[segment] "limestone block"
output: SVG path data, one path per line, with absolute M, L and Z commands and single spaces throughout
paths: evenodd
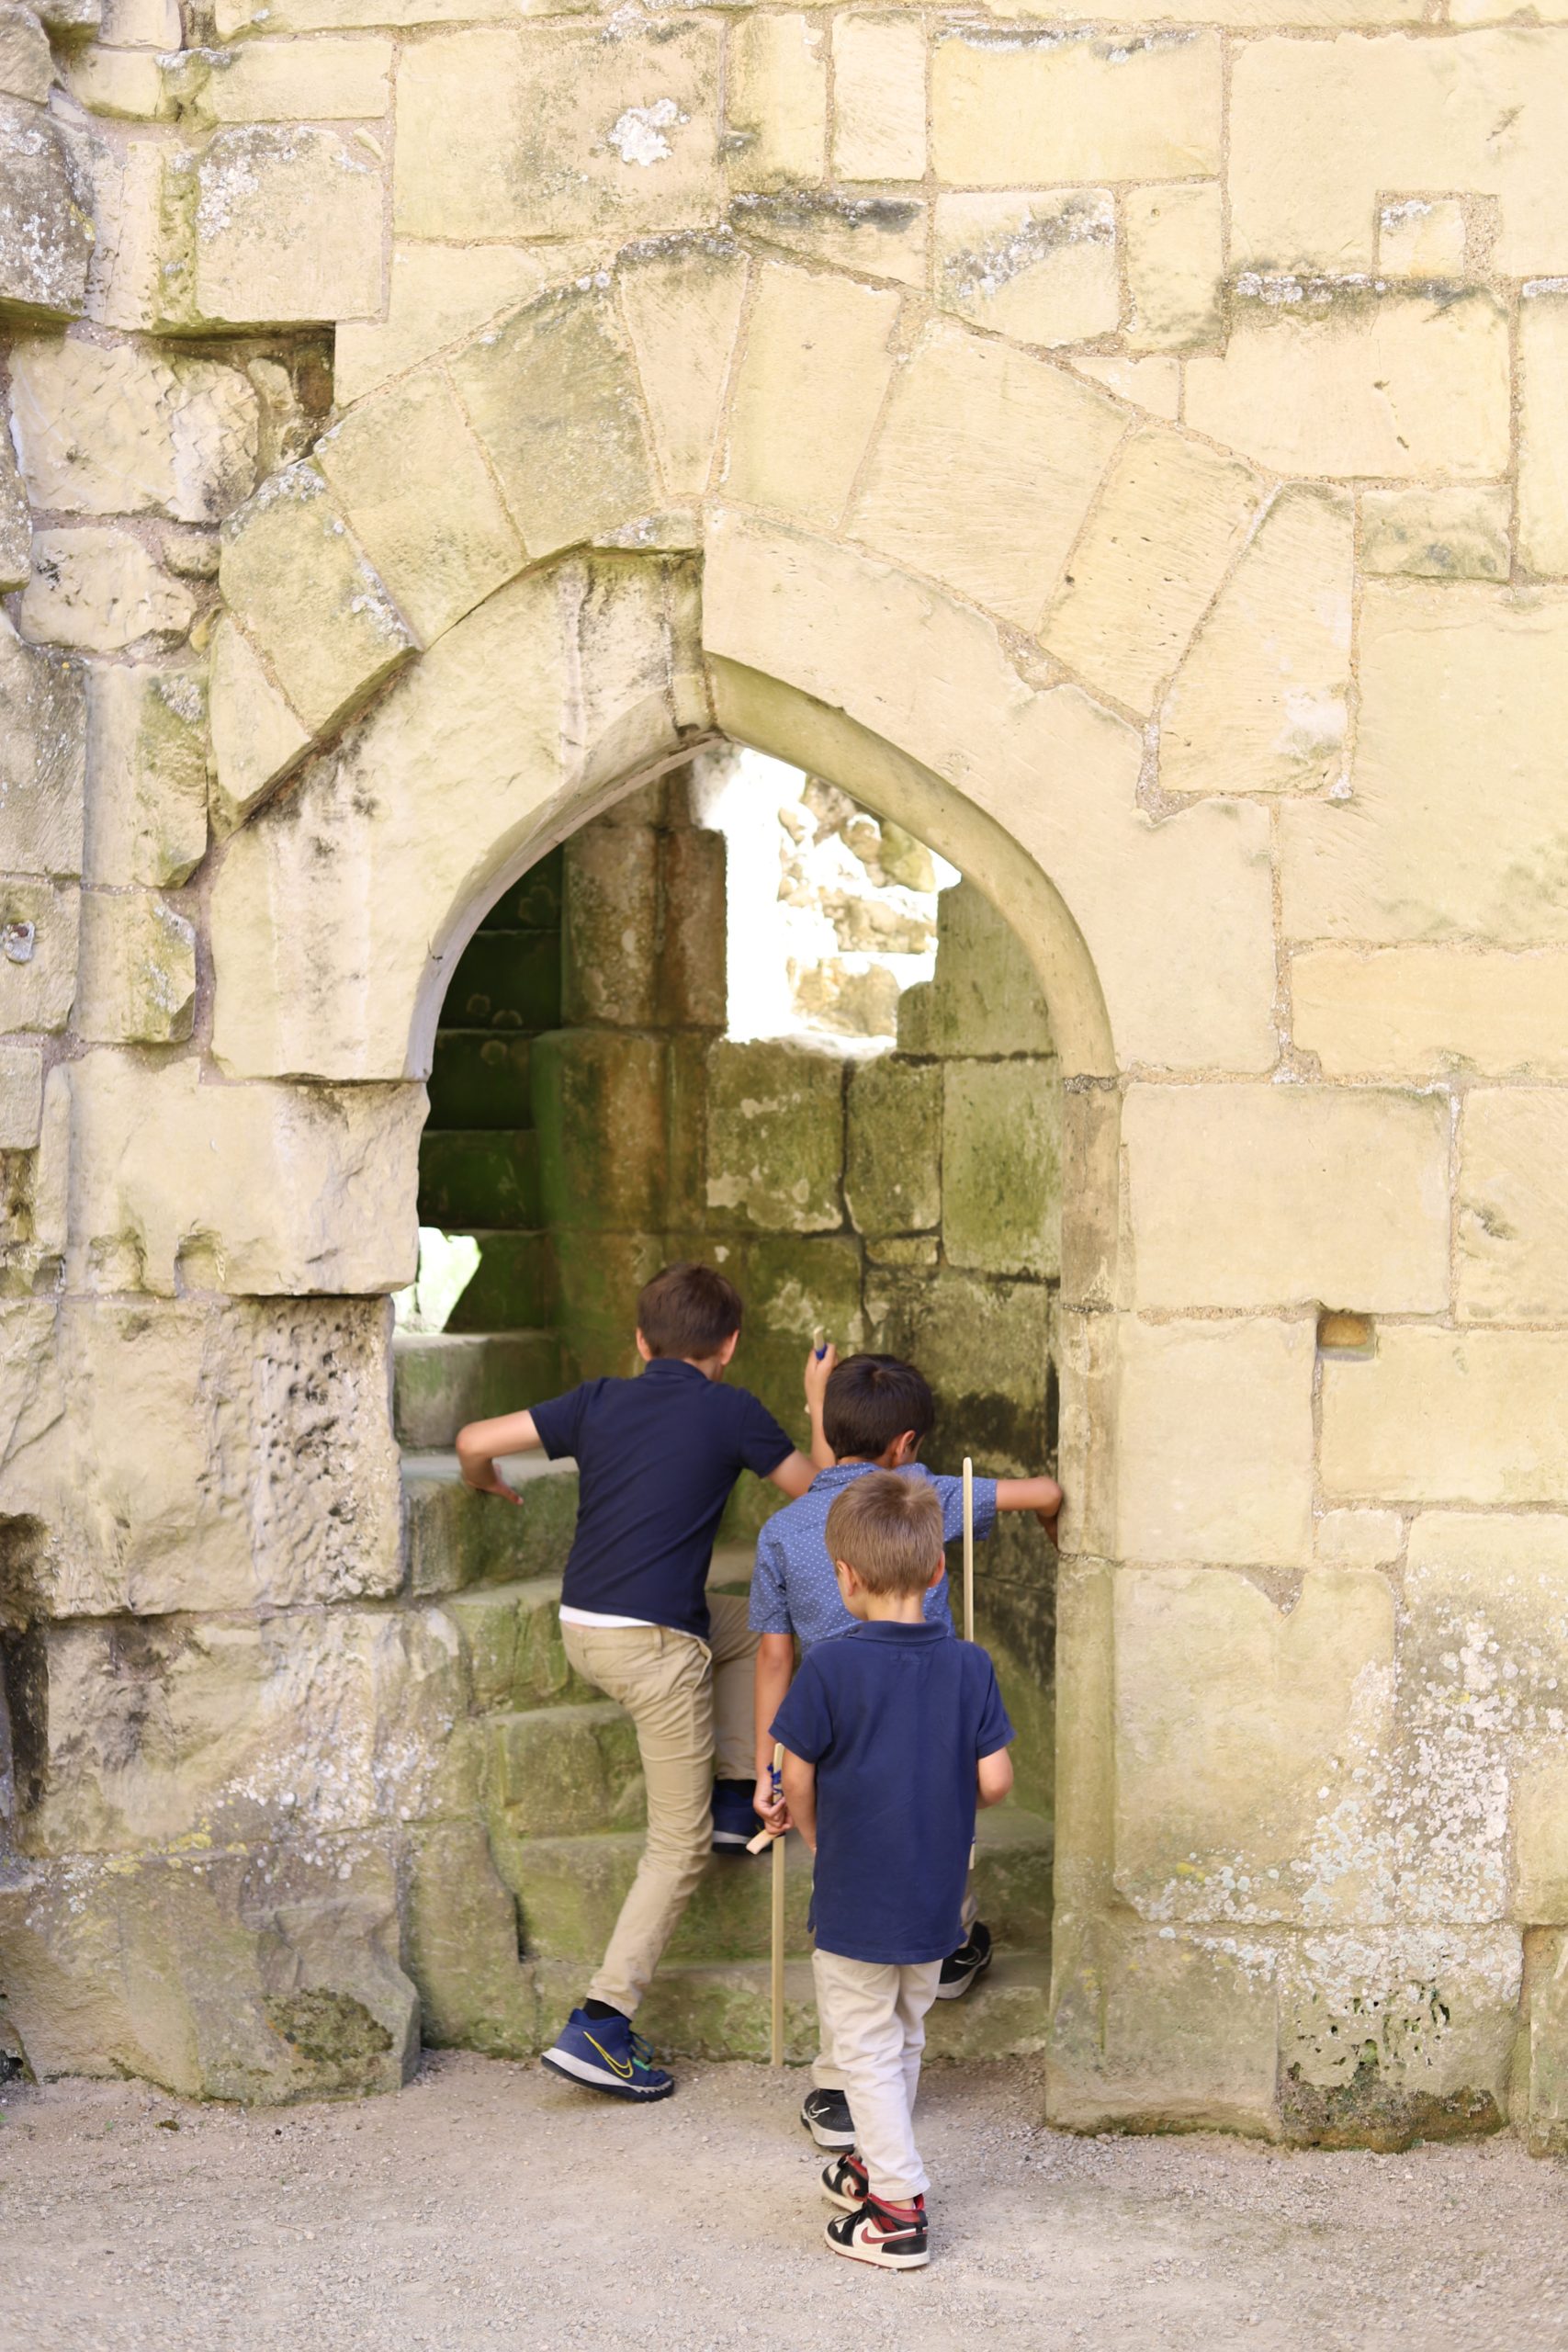
M 1201 627 L 1164 705 L 1160 725 L 1159 779 L 1166 791 L 1304 791 L 1329 786 L 1341 775 L 1347 748 L 1355 516 L 1348 496 L 1331 492 L 1291 487 L 1277 499 Z
M 84 686 L 80 663 L 51 650 L 25 644 L 0 615 L 0 873 L 75 875 L 82 869 L 85 734 Z
M 707 490 L 748 277 L 744 256 L 726 242 L 710 239 L 673 254 L 656 253 L 622 270 L 620 300 L 631 337 L 666 493 L 672 498 L 701 498 Z
M 676 1027 L 723 1030 L 727 1018 L 727 985 L 726 843 L 724 835 L 696 828 L 666 832 L 659 840 L 661 926 L 660 957 L 657 976 L 660 1022 Z
M 654 1021 L 660 925 L 660 841 L 651 826 L 588 827 L 565 844 L 561 963 L 563 1023 L 568 1026 L 605 1023 L 625 1027 L 651 1026 Z
M 772 264 L 762 266 L 732 399 L 730 435 L 719 479 L 729 497 L 796 515 L 807 523 L 831 526 L 841 514 L 886 393 L 893 363 L 887 347 L 899 307 L 891 294 Z
M 1174 357 L 1155 356 L 1135 357 L 1086 356 L 1074 359 L 1075 372 L 1102 386 L 1114 396 L 1174 424 L 1180 413 L 1181 363 Z
M 17 1030 L 60 1031 L 67 1025 L 75 986 L 79 895 L 75 888 L 56 886 L 45 881 L 0 879 L 0 1034 Z
M 361 1838 L 213 1855 L 178 1854 L 44 1873 L 0 1899 L 0 1947 L 13 2018 L 39 2081 L 67 2074 L 146 2077 L 177 2095 L 265 2103 L 397 2089 L 418 2062 L 418 1998 L 398 1963 L 398 1886 L 384 1843 Z
M 96 43 L 75 50 L 66 63 L 64 80 L 71 94 L 88 113 L 114 119 L 149 121 L 172 119 L 175 111 L 175 98 L 157 56 L 142 50 L 121 51 Z
M 191 922 L 154 893 L 88 891 L 82 896 L 80 975 L 75 1005 L 75 1026 L 84 1037 L 96 1041 L 167 1044 L 183 1041 L 191 1035 L 196 985 L 195 930 Z
M 348 532 L 316 467 L 303 462 L 271 479 L 224 531 L 220 578 L 225 603 L 263 651 L 285 695 L 314 733 L 328 732 L 412 650 L 415 639 Z
M 392 218 L 398 234 L 457 240 L 570 237 L 605 232 L 621 239 L 704 226 L 716 217 L 722 198 L 718 140 L 718 24 L 678 19 L 640 27 L 603 24 L 533 26 L 519 33 L 478 29 L 437 35 L 407 51 L 399 71 Z
M 186 119 L 206 125 L 379 119 L 389 108 L 392 45 L 385 40 L 328 39 L 303 43 L 281 39 L 249 41 L 231 51 L 197 51 L 183 111 Z
M 1375 1856 L 1380 1822 L 1366 1786 L 1369 1764 L 1387 1748 L 1393 1722 L 1395 1603 L 1390 1582 L 1371 1570 L 1318 1567 L 1306 1572 L 1296 1604 L 1287 1612 L 1247 1577 L 1204 1569 L 1124 1570 L 1116 1581 L 1115 1883 L 1119 1892 L 1147 1919 L 1323 1925 L 1385 1916 Z
M 779 1039 L 748 1044 L 718 1042 L 711 1053 L 707 1148 L 707 1204 L 716 1222 L 784 1232 L 807 1233 L 836 1228 L 841 1221 L 840 1182 L 843 1165 L 845 1065 L 832 1053 Z
M 665 1061 L 663 1039 L 648 1033 L 582 1029 L 555 1031 L 535 1041 L 530 1058 L 534 1124 L 538 1135 L 540 1195 L 545 1222 L 553 1227 L 635 1232 L 659 1228 L 664 1221 L 667 1163 L 664 1115 Z
M 1127 1318 L 1120 1329 L 1117 1555 L 1147 1561 L 1301 1566 L 1310 1558 L 1313 1457 L 1312 1410 L 1314 1335 L 1312 1322 L 1257 1317 L 1242 1321 L 1147 1324 Z
M 346 322 L 335 334 L 333 386 L 339 406 L 347 409 L 387 380 L 479 329 L 496 315 L 532 298 L 545 284 L 578 277 L 592 260 L 577 248 L 549 248 L 543 254 L 511 245 L 468 246 L 399 242 L 392 248 L 387 312 L 384 320 Z
M 1123 428 L 1123 419 L 1109 401 L 1038 359 L 941 322 L 931 325 L 897 379 L 850 525 L 856 537 L 938 578 L 1020 627 L 1032 629 Z M 952 464 L 953 418 L 964 418 L 964 465 Z
M 39 1046 L 18 1044 L 0 1044 L 0 1150 L 31 1150 L 39 1142 L 42 1105 L 42 1059 Z
M 732 28 L 729 39 L 726 112 L 729 185 L 741 189 L 763 189 L 820 181 L 824 174 L 827 128 L 828 31 L 805 15 L 745 16 Z
M 1372 1361 L 1325 1360 L 1323 1370 L 1321 1476 L 1325 1493 L 1337 1497 L 1502 1507 L 1568 1500 L 1568 1403 L 1564 1385 L 1568 1341 L 1556 1333 L 1474 1329 L 1462 1333 L 1397 1326 L 1380 1330 Z
M 1219 170 L 1222 65 L 1218 39 L 1206 34 L 1160 33 L 1126 38 L 964 25 L 942 28 L 933 51 L 931 79 L 932 153 L 937 179 L 960 186 L 1025 187 L 1058 183 L 1185 178 Z
M 1505 946 L 1568 943 L 1568 912 L 1557 879 L 1568 831 L 1553 749 L 1568 707 L 1568 598 L 1549 594 L 1526 598 L 1483 587 L 1371 583 L 1363 594 L 1358 660 L 1360 689 L 1352 801 L 1287 802 L 1282 813 L 1282 896 L 1287 935 L 1320 943 L 1346 939 L 1367 944 L 1459 937 Z M 1474 792 L 1478 774 L 1490 780 L 1484 797 Z
M 25 636 L 82 651 L 118 652 L 147 640 L 174 644 L 187 635 L 197 607 L 186 585 L 166 576 L 144 546 L 129 533 L 112 528 L 79 527 L 39 532 L 32 540 L 32 574 L 22 599 L 21 622 Z
M 1053 1352 L 1051 1293 L 1043 1283 L 991 1279 L 950 1268 L 906 1272 L 876 1266 L 868 1270 L 864 1289 L 869 1346 L 918 1362 L 931 1382 L 938 1401 L 938 1424 L 928 1450 L 933 1461 L 959 1460 L 965 1452 L 1000 1474 L 1035 1475 L 1045 1463 L 1047 1393 Z
M 1133 434 L 1117 455 L 1103 494 L 1070 556 L 1042 631 L 1048 649 L 1096 685 L 1139 709 L 1148 709 L 1161 682 L 1174 670 L 1241 542 L 1259 499 L 1260 484 L 1247 469 L 1168 430 L 1152 427 Z
M 1340 1567 L 1372 1567 L 1396 1563 L 1404 1547 L 1404 1522 L 1397 1512 L 1340 1509 L 1324 1511 L 1315 1521 L 1315 1549 L 1319 1561 Z
M 200 674 L 141 665 L 100 665 L 92 673 L 88 696 L 88 764 L 92 784 L 87 810 L 84 873 L 89 882 L 97 886 L 175 885 L 185 881 L 205 853 L 207 843 L 206 694 Z
M 1186 415 L 1189 424 L 1279 473 L 1488 481 L 1505 471 L 1508 462 L 1509 389 L 1506 317 L 1491 294 L 1478 288 L 1439 297 L 1399 289 L 1310 292 L 1301 300 L 1275 295 L 1265 278 L 1255 296 L 1237 303 L 1225 354 L 1193 357 L 1188 366 Z
M 1413 945 L 1362 954 L 1331 948 L 1297 956 L 1291 966 L 1295 1038 L 1330 1077 L 1393 1076 L 1427 1080 L 1464 1068 L 1490 1077 L 1568 1078 L 1568 953 L 1548 950 L 1534 955 L 1477 954 Z
M 1506 580 L 1509 570 L 1510 493 L 1506 484 L 1438 489 L 1368 490 L 1361 498 L 1361 562 L 1372 573 L 1436 579 Z
M 903 14 L 837 16 L 833 20 L 832 49 L 834 86 L 833 170 L 837 177 L 853 182 L 921 180 L 926 162 L 926 40 L 924 25 Z
M 533 2055 L 542 2044 L 545 2031 L 532 1968 L 520 1960 L 517 1903 L 495 1871 L 487 1832 L 479 1823 L 449 1823 L 424 1830 L 411 1845 L 405 1943 L 405 1962 L 420 1994 L 422 2038 L 428 2046 L 466 2048 L 513 2060 Z
M 1520 360 L 1522 400 L 1518 502 L 1520 562 L 1537 573 L 1560 576 L 1568 571 L 1568 391 L 1564 390 L 1568 364 L 1568 303 L 1560 293 L 1538 294 L 1522 305 L 1520 318 Z
M 1224 235 L 1221 186 L 1217 182 L 1136 188 L 1127 191 L 1122 199 L 1128 286 L 1131 302 L 1127 341 L 1133 349 L 1179 350 L 1219 339 L 1221 333 L 1221 285 L 1224 274 Z
M 47 34 L 30 9 L 9 1 L 0 11 L 0 94 L 42 105 L 47 103 L 55 76 Z
M 283 1085 L 203 1086 L 198 1062 L 187 1059 L 151 1070 L 119 1053 L 98 1052 L 51 1080 L 70 1093 L 73 1143 L 69 1261 L 73 1285 L 173 1295 L 177 1285 L 249 1295 L 392 1291 L 413 1279 L 417 1141 L 424 1106 L 421 1087 L 333 1090 Z
M 595 286 L 545 296 L 470 343 L 451 364 L 452 378 L 471 425 L 487 451 L 509 509 L 534 560 L 647 514 L 660 503 L 634 362 L 612 295 Z
M 46 1317 L 45 1343 L 20 1420 L 0 1427 L 0 1511 L 42 1516 L 51 1531 L 39 1604 L 42 1615 L 107 1617 L 122 1611 L 157 1618 L 190 1609 L 237 1610 L 390 1596 L 401 1583 L 399 1463 L 389 1419 L 389 1316 L 381 1300 L 198 1302 L 189 1299 L 125 1305 L 79 1301 Z M 6 1332 L 10 1361 L 26 1363 L 17 1333 Z
M 939 307 L 1021 342 L 1050 346 L 1080 342 L 1116 332 L 1121 311 L 1113 198 L 1106 189 L 1077 189 L 1027 195 L 952 195 L 938 197 L 935 211 L 936 291 Z
M 85 203 L 75 186 L 59 127 L 42 108 L 8 97 L 0 98 L 0 311 L 64 321 L 77 314 L 84 307 L 93 230 Z
M 1461 1317 L 1484 1321 L 1559 1322 L 1568 1319 L 1568 1230 L 1565 1227 L 1568 1128 L 1564 1098 L 1554 1090 L 1473 1089 L 1465 1097 L 1461 1132 L 1458 1300 Z
M 268 676 L 258 656 L 235 624 L 225 616 L 214 633 L 209 672 L 209 702 L 213 765 L 211 821 L 220 838 L 243 825 L 273 785 L 285 775 L 311 741 L 310 735 Z
M 329 31 L 411 28 L 448 24 L 455 13 L 451 0 L 216 0 L 215 21 L 219 38 L 223 40 L 250 30 L 283 35 Z M 464 22 L 516 21 L 516 7 L 498 0 L 463 0 L 459 13 Z
M 1377 266 L 1380 275 L 1425 279 L 1461 277 L 1464 270 L 1467 232 L 1463 203 L 1458 198 L 1427 199 L 1411 198 L 1384 203 L 1378 215 Z
M 1144 1308 L 1335 1306 L 1364 1312 L 1433 1312 L 1449 1305 L 1449 1129 L 1446 1105 L 1438 1098 L 1330 1088 L 1262 1086 L 1213 1088 L 1133 1087 L 1124 1103 L 1122 1132 L 1136 1305 Z
M 30 573 L 31 523 L 27 494 L 17 466 L 8 433 L 0 433 L 0 590 L 24 586 Z
M 13 357 L 13 427 L 25 480 L 36 506 L 96 516 L 155 511 L 189 523 L 217 522 L 254 486 L 259 413 L 254 390 L 240 369 L 203 360 L 166 361 L 138 346 L 109 347 L 68 339 L 22 344 Z
M 105 0 L 101 29 L 103 40 L 121 49 L 142 47 L 168 52 L 180 47 L 181 28 L 177 0 Z
M 938 947 L 933 981 L 922 991 L 907 990 L 900 1003 L 899 1046 L 904 1052 L 978 1057 L 1051 1053 L 1052 1042 L 1049 1016 L 1037 972 L 1018 933 L 976 883 L 963 881 L 940 894 L 938 900 Z
M 987 1062 L 951 1060 L 942 1067 L 942 1222 L 944 1254 L 951 1264 L 981 1272 L 1047 1277 L 1060 1273 L 1062 1148 L 1061 1091 L 1056 1065 L 1050 1061 Z
M 186 325 L 284 325 L 378 314 L 383 301 L 383 184 L 378 152 L 360 136 L 310 127 L 258 125 L 220 130 L 175 184 L 187 217 L 186 241 L 177 250 L 165 297 L 170 322 Z
M 522 566 L 524 551 L 443 371 L 429 368 L 357 408 L 317 443 L 313 456 L 341 512 L 422 644 L 427 645 Z
M 860 1250 L 849 1235 L 818 1235 L 807 1238 L 793 1235 L 741 1237 L 705 1246 L 702 1253 L 730 1273 L 747 1303 L 747 1318 L 737 1359 L 737 1377 L 762 1392 L 786 1430 L 805 1430 L 801 1371 L 818 1324 L 831 1335 L 841 1356 L 866 1343 L 867 1329 L 862 1309 Z
M 1568 1772 L 1560 1755 L 1546 1753 L 1519 1765 L 1513 1783 L 1514 1857 L 1509 1908 L 1512 1917 L 1521 1921 L 1562 1923 L 1568 1916 Z
M 811 187 L 736 194 L 728 214 L 732 228 L 751 242 L 765 242 L 821 268 L 890 279 L 924 292 L 927 277 L 927 207 L 919 198 L 886 192 L 851 195 Z
M 848 1085 L 848 1115 L 844 1191 L 849 1214 L 857 1230 L 884 1236 L 932 1228 L 941 1224 L 942 1072 L 886 1056 L 851 1066 Z

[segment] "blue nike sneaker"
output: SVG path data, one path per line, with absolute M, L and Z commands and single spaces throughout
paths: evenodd
M 716 1852 L 745 1856 L 748 1841 L 758 1834 L 762 1825 L 753 1807 L 753 1781 L 720 1778 L 715 1781 L 712 1803 L 713 1827 L 711 1843 Z
M 654 2065 L 652 2049 L 623 2016 L 591 2019 L 581 2008 L 575 2008 L 553 2046 L 542 2054 L 541 2064 L 564 2077 L 624 2099 L 646 2103 L 668 2098 L 676 2087 L 672 2075 Z

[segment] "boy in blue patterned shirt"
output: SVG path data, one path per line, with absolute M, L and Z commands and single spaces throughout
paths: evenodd
M 839 1363 L 829 1349 L 824 1384 L 807 1383 L 816 1440 L 824 1441 L 834 1464 L 818 1471 L 807 1492 L 768 1520 L 759 1539 L 750 1603 L 750 1625 L 760 1636 L 755 1671 L 756 1811 L 774 1832 L 789 1826 L 787 1812 L 771 1786 L 773 1721 L 793 1680 L 796 1640 L 803 1653 L 850 1633 L 858 1622 L 843 1601 L 827 1540 L 828 1515 L 838 1497 L 871 1471 L 895 1471 L 931 1486 L 941 1508 L 944 1543 L 962 1534 L 962 1479 L 930 1473 L 918 1460 L 919 1449 L 934 1423 L 934 1402 L 927 1381 L 915 1367 L 890 1356 L 860 1354 Z M 976 1538 L 988 1537 L 998 1511 L 1033 1511 L 1055 1542 L 1063 1491 L 1054 1477 L 973 1479 Z M 844 2090 L 844 2075 L 824 2037 L 801 2118 L 821 2146 L 838 2151 L 854 2145 L 854 2129 Z M 972 1896 L 964 1907 L 965 1938 L 942 1963 L 937 1998 L 959 1998 L 990 1962 L 991 1935 L 974 1915 Z M 951 1635 L 954 1630 L 944 1575 L 924 1595 L 924 1619 Z

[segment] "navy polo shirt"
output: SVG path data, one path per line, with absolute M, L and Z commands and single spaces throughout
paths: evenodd
M 530 1409 L 548 1457 L 575 1456 L 581 1476 L 577 1523 L 563 1581 L 562 1604 L 595 1612 L 637 1618 L 706 1638 L 709 1627 L 705 1586 L 716 1533 L 728 1496 L 742 1469 L 766 1477 L 794 1451 L 793 1441 L 750 1392 L 713 1381 L 685 1361 L 657 1358 L 635 1379 L 600 1378 Z
M 1009 1745 L 1014 1737 L 987 1652 L 934 1623 L 862 1622 L 842 1637 L 824 1641 L 807 1653 L 772 1725 L 773 1737 L 816 1769 L 818 1838 L 812 1921 L 818 1948 L 848 1959 L 906 1965 L 944 1958 L 963 1940 L 962 1909 L 975 1828 L 977 1760 Z

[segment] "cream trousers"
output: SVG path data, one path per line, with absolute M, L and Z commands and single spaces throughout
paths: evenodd
M 645 1849 L 589 1994 L 630 2016 L 636 2011 L 712 1849 L 711 1802 L 716 1759 L 719 1777 L 754 1781 L 752 1693 L 757 1637 L 747 1626 L 748 1602 L 742 1596 L 709 1595 L 710 1641 L 665 1627 L 607 1628 L 564 1623 L 561 1630 L 566 1655 L 575 1672 L 625 1707 L 635 1724 L 647 1792 L 648 1831 Z
M 903 2204 L 924 2193 L 930 2184 L 914 2141 L 912 2121 L 925 2038 L 925 2018 L 936 1997 L 942 1962 L 908 1964 L 865 1962 L 817 1949 L 813 1964 L 823 2046 L 840 2075 L 854 2120 L 857 2151 L 866 2166 L 872 2195 Z

